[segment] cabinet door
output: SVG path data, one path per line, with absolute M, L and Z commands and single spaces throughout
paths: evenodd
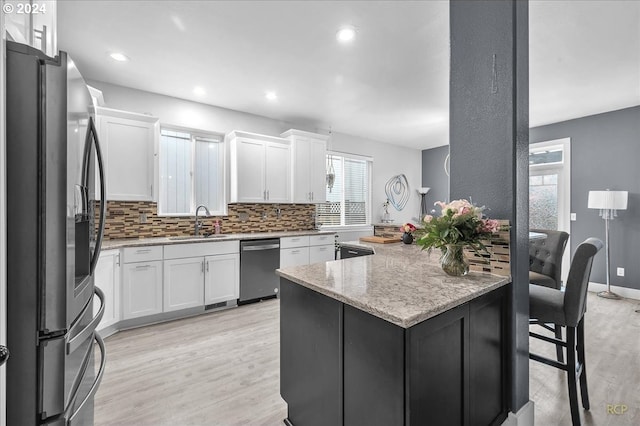
M 206 270 L 205 277 L 205 305 L 229 301 L 238 299 L 239 295 L 239 254 L 228 254 L 224 255 L 208 256 L 205 259 Z
M 300 138 L 296 138 L 293 142 L 293 165 L 292 163 L 293 172 L 292 186 L 293 192 L 293 203 L 307 203 L 311 202 L 310 175 L 310 142 L 308 139 Z
M 124 264 L 122 277 L 123 279 L 122 287 L 123 295 L 123 319 L 127 319 L 160 313 L 162 312 L 162 303 L 163 299 L 162 290 L 162 261 L 147 262 Z
M 101 253 L 96 267 L 95 276 L 95 285 L 103 291 L 105 298 L 104 302 L 105 308 L 103 317 L 97 328 L 98 331 L 119 321 L 120 317 L 120 254 L 118 250 L 113 251 L 105 251 Z M 96 296 L 94 299 L 94 315 L 98 311 L 100 304 L 99 300 Z
M 305 265 L 309 264 L 309 247 L 296 247 L 298 248 L 280 249 L 280 268 L 283 268 L 295 266 Z
M 204 258 L 198 257 L 196 258 L 174 259 L 164 261 L 164 302 L 163 304 L 164 312 L 172 311 L 204 305 Z
M 315 140 L 311 139 L 309 143 L 310 144 L 309 171 L 309 190 L 311 193 L 311 201 L 314 203 L 322 203 L 326 202 L 326 145 L 324 141 Z
M 238 202 L 265 202 L 265 143 L 261 141 L 246 139 L 238 139 L 236 142 L 236 148 L 237 180 L 236 184 L 237 192 L 237 200 L 231 200 Z
M 99 136 L 105 164 L 107 199 L 112 200 L 137 201 L 153 201 L 153 191 L 155 155 L 155 143 L 157 123 L 148 122 L 118 117 L 99 116 Z
M 309 264 L 325 262 L 335 260 L 335 248 L 334 244 L 329 245 L 313 246 L 309 248 Z
M 286 203 L 291 202 L 291 189 L 290 185 L 291 175 L 291 169 L 290 146 L 285 144 L 267 142 L 265 151 L 266 161 L 265 188 L 267 192 L 267 201 L 271 203 Z

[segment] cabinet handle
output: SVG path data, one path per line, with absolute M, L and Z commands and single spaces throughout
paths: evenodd
M 268 201 L 270 197 L 269 194 L 269 190 L 266 191 L 267 199 Z
M 292 250 L 291 253 L 293 254 L 297 254 L 301 251 L 297 250 Z
M 311 192 L 311 199 L 313 202 L 314 198 L 314 194 L 315 193 Z
M 267 200 L 267 191 L 265 191 L 267 190 L 263 191 L 263 199 L 266 200 Z
M 308 195 L 308 199 L 310 202 L 311 198 L 311 192 L 309 192 Z
M 209 272 L 209 263 L 208 262 L 204 262 L 206 263 L 206 271 Z
M 120 266 L 120 255 L 119 253 L 116 257 L 116 266 Z
M 204 273 L 204 268 L 205 268 L 204 266 L 205 262 L 203 262 L 205 261 L 201 262 L 201 272 Z
M 151 249 L 139 249 L 135 251 L 137 252 L 135 253 L 139 253 L 138 254 L 151 252 Z
M 152 266 L 147 264 L 148 265 L 140 265 L 135 267 L 135 269 L 148 269 Z
M 319 251 L 325 251 L 328 249 L 325 247 L 321 247 L 320 246 Z

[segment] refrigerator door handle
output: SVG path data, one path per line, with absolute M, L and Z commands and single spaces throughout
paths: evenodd
M 96 238 L 96 242 L 94 252 L 90 264 L 90 274 L 93 275 L 99 258 L 105 226 L 107 200 L 106 199 L 105 178 L 104 165 L 97 132 L 93 119 L 93 117 L 89 117 L 87 136 L 88 140 L 90 133 L 96 149 L 100 186 L 100 215 L 98 231 Z
M 67 354 L 74 352 L 87 338 L 90 334 L 94 332 L 102 318 L 104 314 L 105 306 L 105 296 L 101 289 L 94 285 L 94 292 L 100 299 L 101 304 L 98 312 L 92 320 L 87 324 L 85 328 L 80 331 L 76 334 L 76 325 L 72 326 L 68 332 L 68 336 L 73 336 L 66 344 L 66 350 Z M 79 317 L 83 317 L 86 310 L 92 308 L 93 304 L 93 298 L 91 298 L 83 310 Z
M 94 338 L 100 349 L 101 355 L 101 361 L 98 373 L 96 374 L 96 378 L 91 388 L 88 393 L 75 411 L 67 418 L 65 418 L 65 425 L 69 425 L 73 424 L 75 418 L 82 410 L 88 401 L 93 399 L 98 389 L 104 374 L 106 362 L 106 351 L 103 339 L 97 332 L 94 332 Z

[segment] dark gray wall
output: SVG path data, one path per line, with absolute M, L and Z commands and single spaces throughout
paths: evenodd
M 510 352 L 511 367 L 510 410 L 516 412 L 529 401 L 528 319 L 529 315 L 528 272 L 528 20 L 528 1 L 497 1 L 450 1 L 451 45 L 450 95 L 450 199 L 473 197 L 475 203 L 489 206 L 491 217 L 511 220 L 511 272 L 513 283 L 511 287 L 510 302 L 511 341 Z
M 443 146 L 422 151 L 422 186 L 431 188 L 425 197 L 428 211 L 433 210 L 435 201 L 449 201 L 449 178 L 444 169 L 444 162 L 449 152 L 449 145 Z
M 598 216 L 598 211 L 587 208 L 588 190 L 629 190 L 628 210 L 619 212 L 618 218 L 611 222 L 610 234 L 611 278 L 611 285 L 640 289 L 640 208 L 640 106 L 634 107 L 543 126 L 530 129 L 530 143 L 539 142 L 567 137 L 571 138 L 571 211 L 576 213 L 578 220 L 571 222 L 571 255 L 582 241 L 591 236 L 604 240 L 604 221 Z M 590 281 L 594 282 L 605 283 L 605 255 L 603 251 L 595 257 Z M 625 267 L 625 277 L 616 277 L 616 267 Z

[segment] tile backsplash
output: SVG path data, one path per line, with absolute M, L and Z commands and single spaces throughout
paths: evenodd
M 315 204 L 228 204 L 228 216 L 200 216 L 203 224 L 202 232 L 214 233 L 214 221 L 220 220 L 222 233 L 246 233 L 276 231 L 289 231 L 310 230 L 314 229 Z M 172 236 L 184 236 L 193 234 L 194 216 L 157 216 L 157 203 L 153 202 L 118 201 L 108 201 L 104 239 L 167 237 Z M 99 213 L 99 201 L 96 206 L 96 227 Z M 279 207 L 281 213 L 276 213 Z

